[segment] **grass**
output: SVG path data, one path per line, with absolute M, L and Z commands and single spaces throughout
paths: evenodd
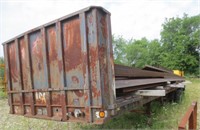
M 3 85 L 0 84 L 0 99 L 3 99 L 7 98 L 7 94 L 4 92 L 3 92 L 1 88 L 3 88 Z
M 151 106 L 152 106 L 152 115 L 149 119 L 146 115 L 135 113 L 130 113 L 128 112 L 116 118 L 114 118 L 106 123 L 102 125 L 96 125 L 76 123 L 70 123 L 53 121 L 36 119 L 13 115 L 8 114 L 9 108 L 7 104 L 7 99 L 4 99 L 0 98 L 0 129 L 4 130 L 5 129 L 9 129 L 7 130 L 14 129 L 37 129 L 47 129 L 45 130 L 52 129 L 60 130 L 63 129 L 139 129 L 137 128 L 144 129 L 177 129 L 178 125 L 179 122 L 193 101 L 198 101 L 198 107 L 200 102 L 200 79 L 187 79 L 192 82 L 191 84 L 187 84 L 187 86 L 184 94 L 180 103 L 165 103 L 163 106 L 157 102 L 153 102 Z M 200 108 L 199 106 L 198 108 L 198 129 L 200 129 Z M 0 96 L 3 95 L 0 91 Z
M 151 128 L 154 129 L 175 129 L 178 127 L 178 124 L 185 113 L 194 100 L 195 101 L 199 101 L 197 102 L 200 103 L 200 79 L 188 79 L 192 82 L 191 84 L 187 84 L 186 90 L 183 95 L 182 100 L 181 102 L 177 103 L 167 103 L 163 106 L 159 106 L 156 108 L 160 108 L 161 109 L 157 109 L 151 119 L 152 119 L 152 123 L 153 121 Z M 200 108 L 198 108 L 198 128 L 200 128 L 200 118 L 199 120 L 200 114 Z

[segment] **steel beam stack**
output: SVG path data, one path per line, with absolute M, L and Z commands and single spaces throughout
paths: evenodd
M 162 67 L 156 67 L 147 65 L 142 69 L 135 68 L 133 67 L 129 67 L 121 65 L 115 64 L 115 78 L 116 92 L 117 96 L 123 95 L 128 93 L 143 89 L 156 88 L 154 87 L 161 86 L 166 86 L 167 84 L 178 83 L 184 81 L 184 78 L 173 74 L 173 72 Z

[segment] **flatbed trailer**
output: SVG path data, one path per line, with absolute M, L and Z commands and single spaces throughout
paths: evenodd
M 102 7 L 95 6 L 91 6 L 36 28 L 30 30 L 10 40 L 3 43 L 6 68 L 7 78 L 8 101 L 10 106 L 10 114 L 22 115 L 28 117 L 56 120 L 60 121 L 81 122 L 101 124 L 119 114 L 150 102 L 155 99 L 165 96 L 169 93 L 174 92 L 179 89 L 184 79 L 169 72 L 145 70 L 124 66 L 114 64 L 113 56 L 110 13 Z

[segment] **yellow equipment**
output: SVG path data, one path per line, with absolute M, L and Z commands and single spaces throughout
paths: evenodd
M 177 70 L 173 70 L 173 73 L 176 75 L 183 77 L 184 75 L 184 71 Z

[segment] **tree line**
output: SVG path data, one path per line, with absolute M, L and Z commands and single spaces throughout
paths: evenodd
M 113 51 L 114 55 L 115 63 L 125 65 L 137 67 L 141 68 L 146 65 L 159 66 L 165 67 L 171 69 L 176 69 L 184 71 L 186 74 L 199 75 L 200 71 L 199 65 L 200 63 L 199 59 L 200 55 L 200 15 L 188 17 L 185 13 L 182 18 L 178 17 L 169 18 L 164 20 L 166 21 L 162 24 L 162 29 L 160 35 L 161 36 L 160 40 L 156 39 L 152 40 L 149 40 L 145 37 L 138 40 L 130 39 L 132 40 L 127 40 L 121 36 L 113 36 Z

